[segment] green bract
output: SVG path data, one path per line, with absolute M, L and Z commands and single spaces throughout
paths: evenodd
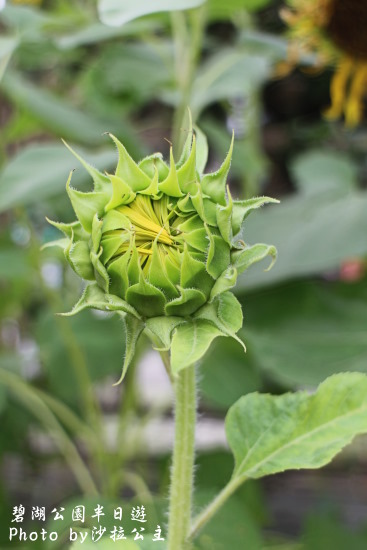
M 164 161 L 160 153 L 154 154 L 136 164 L 123 146 L 115 137 L 111 136 L 117 147 L 119 158 L 115 174 L 102 174 L 74 153 L 92 177 L 94 184 L 93 192 L 83 193 L 70 186 L 71 174 L 67 183 L 67 190 L 78 220 L 70 224 L 50 222 L 64 233 L 66 238 L 54 243 L 63 247 L 67 259 L 74 271 L 88 282 L 83 295 L 70 314 L 89 307 L 117 312 L 125 319 L 127 335 L 127 349 L 122 378 L 133 355 L 136 341 L 143 329 L 159 349 L 171 350 L 172 371 L 175 373 L 199 359 L 217 335 L 236 337 L 236 332 L 242 327 L 242 314 L 240 304 L 229 290 L 235 285 L 238 274 L 269 254 L 275 259 L 276 252 L 274 247 L 262 244 L 248 246 L 239 238 L 243 222 L 250 212 L 267 202 L 278 202 L 266 197 L 240 201 L 233 200 L 226 185 L 233 147 L 233 139 L 228 155 L 218 172 L 202 175 L 207 157 L 207 145 L 203 134 L 198 130 L 198 145 L 195 134 L 190 132 L 180 159 L 176 165 L 171 148 L 169 167 Z

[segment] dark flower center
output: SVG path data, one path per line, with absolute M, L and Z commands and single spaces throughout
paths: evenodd
M 358 60 L 367 60 L 367 0 L 332 0 L 330 7 L 330 18 L 326 28 L 327 32 L 337 46 L 339 48 L 352 57 Z

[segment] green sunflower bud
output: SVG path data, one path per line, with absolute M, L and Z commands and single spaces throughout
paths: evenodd
M 117 147 L 119 158 L 115 173 L 103 175 L 69 148 L 89 173 L 94 183 L 93 191 L 85 193 L 70 187 L 71 173 L 67 183 L 67 191 L 78 220 L 70 224 L 50 222 L 64 233 L 65 238 L 54 243 L 63 247 L 66 258 L 73 270 L 88 283 L 82 296 L 69 315 L 90 307 L 119 313 L 125 320 L 127 349 L 121 380 L 133 356 L 135 344 L 141 332 L 145 331 L 158 349 L 171 350 L 171 366 L 174 373 L 198 360 L 217 336 L 230 336 L 237 339 L 236 332 L 242 327 L 242 314 L 240 305 L 230 290 L 235 285 L 238 274 L 268 255 L 276 257 L 276 248 L 263 244 L 247 245 L 239 238 L 244 220 L 253 210 L 274 199 L 263 197 L 240 201 L 232 200 L 226 181 L 231 162 L 233 139 L 227 157 L 217 172 L 202 175 L 207 156 L 206 140 L 199 130 L 197 143 L 195 133 L 190 132 L 180 159 L 176 164 L 171 149 L 169 166 L 164 161 L 161 154 L 153 154 L 136 164 L 123 146 L 115 137 L 111 136 Z

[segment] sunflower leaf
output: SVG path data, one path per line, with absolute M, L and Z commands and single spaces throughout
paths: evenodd
M 367 432 L 367 376 L 359 373 L 342 373 L 328 378 L 320 385 L 315 393 L 311 395 L 305 391 L 277 396 L 253 393 L 240 398 L 229 410 L 226 420 L 226 430 L 228 441 L 235 458 L 235 465 L 233 479 L 244 480 L 248 478 L 257 478 L 291 469 L 318 468 L 325 465 L 357 435 Z

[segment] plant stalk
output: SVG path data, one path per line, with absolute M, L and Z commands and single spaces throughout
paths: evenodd
M 195 445 L 196 407 L 196 383 L 195 364 L 180 372 L 174 382 L 175 398 L 175 435 L 171 476 L 168 530 L 168 550 L 189 550 L 191 545 L 188 541 L 191 520 Z

